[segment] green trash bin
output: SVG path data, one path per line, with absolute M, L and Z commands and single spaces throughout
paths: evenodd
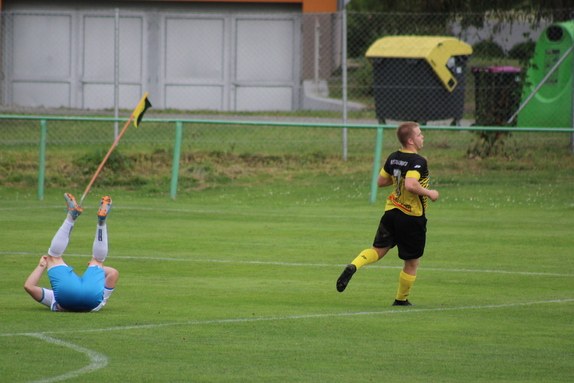
M 457 125 L 463 116 L 466 70 L 466 64 L 472 52 L 471 46 L 455 38 L 446 36 L 386 36 L 374 42 L 365 54 L 373 67 L 373 87 L 377 117 L 380 123 L 385 123 L 386 119 L 397 120 L 410 120 L 425 124 L 427 121 L 449 119 L 453 118 L 453 125 Z
M 528 69 L 522 94 L 521 105 L 517 117 L 517 127 L 572 127 L 572 66 L 574 27 L 574 22 L 560 22 L 548 26 L 541 34 L 536 44 L 534 56 Z M 542 85 L 542 82 L 559 61 L 560 63 Z

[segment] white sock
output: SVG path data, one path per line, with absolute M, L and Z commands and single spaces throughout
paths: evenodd
M 108 252 L 108 244 L 107 225 L 106 224 L 99 226 L 98 224 L 95 237 L 93 245 L 93 258 L 101 262 L 104 262 L 107 256 Z
M 59 257 L 63 254 L 66 249 L 69 242 L 70 235 L 74 226 L 74 221 L 69 215 L 66 219 L 53 238 L 51 245 L 48 251 L 48 255 L 55 257 Z
M 107 302 L 108 299 L 111 295 L 114 290 L 114 288 L 111 288 L 105 287 L 104 290 L 103 302 Z

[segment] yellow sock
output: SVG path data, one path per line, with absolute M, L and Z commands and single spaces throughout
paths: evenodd
M 356 266 L 357 269 L 368 264 L 374 263 L 375 262 L 379 260 L 378 254 L 375 250 L 371 249 L 366 249 L 361 252 L 351 263 Z
M 397 293 L 396 300 L 405 301 L 410 293 L 412 287 L 416 278 L 417 277 L 407 274 L 401 270 L 399 281 L 399 285 Z

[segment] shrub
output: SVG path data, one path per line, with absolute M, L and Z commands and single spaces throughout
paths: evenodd
M 495 42 L 492 39 L 480 41 L 473 46 L 473 56 L 481 58 L 505 58 L 506 54 L 504 50 L 500 45 Z
M 515 45 L 508 51 L 509 58 L 514 59 L 520 60 L 521 62 L 530 60 L 534 54 L 536 43 L 532 41 L 525 41 L 527 42 L 522 42 Z
M 84 175 L 93 174 L 99 166 L 108 152 L 104 150 L 98 150 L 85 154 L 80 157 L 73 160 L 73 164 L 77 167 L 81 169 Z M 105 167 L 107 169 L 117 172 L 127 169 L 129 169 L 131 164 L 129 158 L 124 155 L 116 149 L 111 153 L 106 162 Z

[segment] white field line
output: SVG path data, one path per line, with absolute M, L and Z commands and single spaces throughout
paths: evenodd
M 255 216 L 278 217 L 289 217 L 312 218 L 317 218 L 321 219 L 325 218 L 358 219 L 375 220 L 380 220 L 380 215 L 376 214 L 371 216 L 365 215 L 356 216 L 346 215 L 331 215 L 309 214 L 287 214 L 283 213 L 279 214 L 274 213 L 246 211 L 245 212 L 235 211 L 208 210 L 200 209 L 165 208 L 159 207 L 154 208 L 150 207 L 131 207 L 124 206 L 120 207 L 114 207 L 114 211 L 122 209 L 129 210 L 156 211 L 164 212 L 181 213 L 211 214 L 225 216 L 235 215 L 236 216 Z M 57 209 L 66 210 L 61 206 L 41 206 L 39 207 L 6 207 L 0 208 L 0 211 L 28 210 L 45 209 Z M 97 206 L 93 206 L 94 210 L 98 208 Z
M 215 214 L 223 216 L 251 216 L 274 217 L 314 218 L 322 219 L 326 218 L 339 219 L 366 220 L 378 222 L 383 212 L 382 210 L 365 214 L 355 216 L 351 215 L 332 215 L 310 214 L 278 213 L 246 211 L 242 212 L 238 211 L 218 210 L 190 209 L 180 208 L 150 207 L 138 207 L 121 206 L 114 207 L 114 211 L 123 209 L 128 210 L 157 211 L 164 212 L 183 213 L 187 214 L 191 213 L 202 214 Z M 471 222 L 481 221 L 486 222 L 502 222 L 506 220 L 503 218 L 490 217 L 487 221 L 483 218 L 476 218 L 472 216 L 451 218 L 449 217 L 433 217 L 429 219 L 444 221 Z M 6 211 L 38 209 L 60 209 L 66 211 L 61 204 L 57 206 L 12 207 L 1 207 L 0 211 Z M 522 220 L 521 223 L 540 223 L 540 221 L 534 220 Z M 99 205 L 94 205 L 93 208 L 97 209 Z
M 36 333 L 26 333 L 0 334 L 0 337 L 5 336 L 32 336 L 54 344 L 70 348 L 86 355 L 92 361 L 89 365 L 78 370 L 54 377 L 36 381 L 33 383 L 45 383 L 56 382 L 79 376 L 95 371 L 104 367 L 108 364 L 108 358 L 104 355 L 80 346 L 75 345 L 46 335 L 51 334 L 90 333 L 96 332 L 119 331 L 123 331 L 135 329 L 146 329 L 173 326 L 205 325 L 216 324 L 241 323 L 268 321 L 295 320 L 306 319 L 329 318 L 349 316 L 381 315 L 386 314 L 407 314 L 421 312 L 435 312 L 442 311 L 491 309 L 542 304 L 574 302 L 574 299 L 556 300 L 515 303 L 496 305 L 472 306 L 445 308 L 421 309 L 405 309 L 363 312 L 300 315 L 279 317 L 242 318 L 196 321 L 164 323 L 142 325 L 120 326 L 97 329 L 75 330 L 51 331 Z
M 402 308 L 378 311 L 356 312 L 299 315 L 275 317 L 268 317 L 220 319 L 197 321 L 190 321 L 124 326 L 120 326 L 96 329 L 70 330 L 50 331 L 35 333 L 22 333 L 0 334 L 0 336 L 36 336 L 50 334 L 91 333 L 96 332 L 121 331 L 135 329 L 142 329 L 172 326 L 204 325 L 234 323 L 243 323 L 269 321 L 276 321 L 327 318 L 359 316 L 374 315 L 399 314 L 407 315 L 412 313 L 431 312 L 441 312 L 465 310 L 476 310 L 493 309 L 543 304 L 564 303 L 574 302 L 574 298 L 564 299 L 541 301 L 511 303 L 496 305 L 470 306 L 464 306 L 448 308 L 441 307 L 424 309 Z
M 154 257 L 130 256 L 112 255 L 109 259 L 116 259 L 120 260 L 125 259 L 158 261 L 189 262 L 219 263 L 240 264 L 273 265 L 292 267 L 304 266 L 305 267 L 332 267 L 341 268 L 346 266 L 346 264 L 331 264 L 311 263 L 256 261 L 222 260 L 210 259 L 196 259 L 165 257 Z M 574 277 L 574 274 L 551 273 L 543 272 L 509 271 L 504 270 L 476 269 L 456 269 L 419 267 L 418 269 L 422 271 L 459 272 L 478 273 L 488 273 L 511 274 L 523 275 L 546 276 Z M 367 265 L 364 269 L 401 269 L 403 266 L 391 266 Z M 24 252 L 12 252 L 0 251 L 0 255 L 36 255 L 41 257 L 43 254 Z M 92 255 L 84 254 L 65 254 L 65 257 L 83 257 L 88 258 Z
M 35 383 L 43 383 L 56 382 L 80 376 L 97 370 L 105 367 L 108 363 L 108 358 L 104 355 L 80 346 L 57 339 L 47 336 L 42 333 L 30 333 L 26 335 L 38 338 L 47 342 L 72 349 L 76 351 L 84 354 L 89 358 L 91 362 L 89 365 L 77 370 L 73 371 L 54 377 L 35 381 Z

